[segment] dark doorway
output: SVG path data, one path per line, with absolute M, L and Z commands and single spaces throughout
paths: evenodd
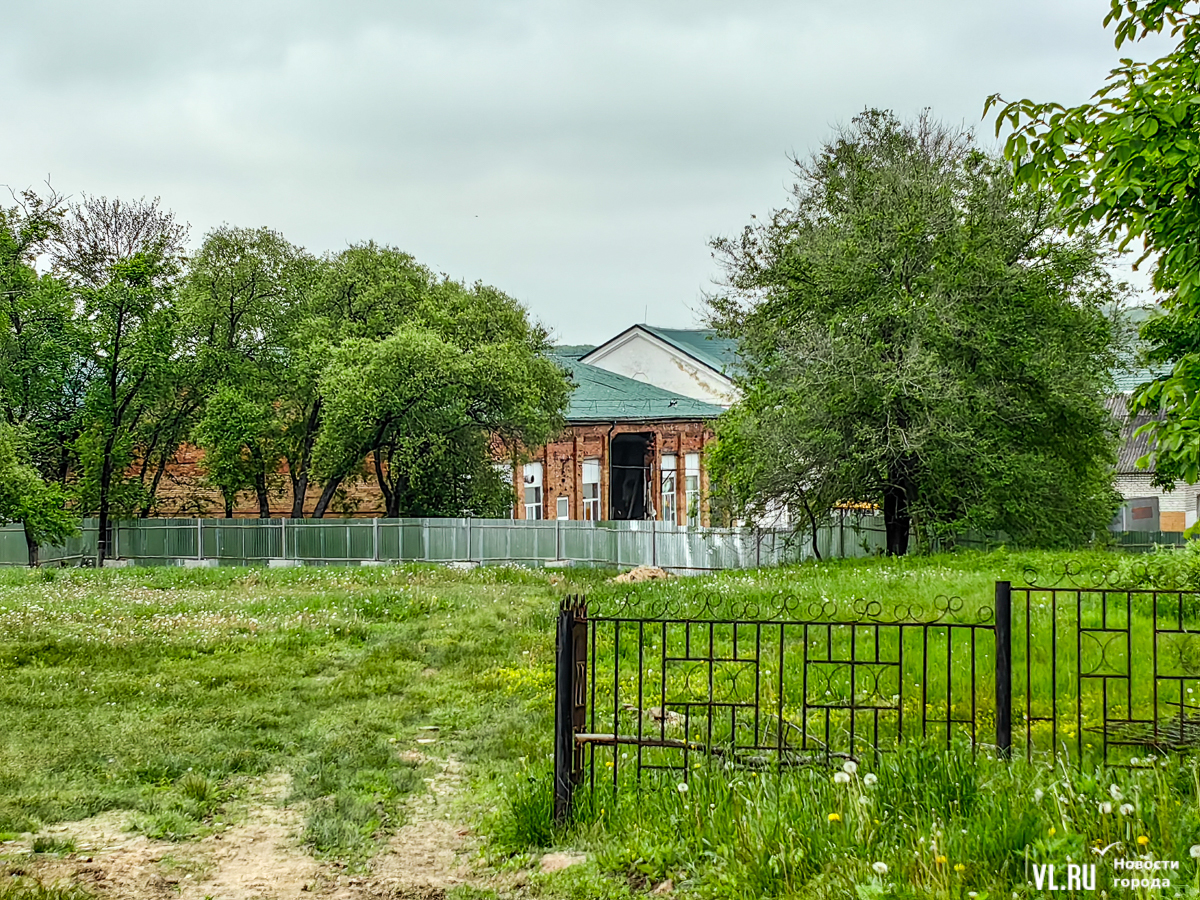
M 611 518 L 616 520 L 649 519 L 647 489 L 650 473 L 650 450 L 651 436 L 647 434 L 620 434 L 611 439 L 610 484 L 610 502 Z

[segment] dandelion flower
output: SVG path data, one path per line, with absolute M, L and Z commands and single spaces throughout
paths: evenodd
M 1146 846 L 1149 842 L 1149 837 L 1145 835 L 1141 835 L 1137 837 L 1137 842 L 1139 846 Z
M 1193 858 L 1200 858 L 1200 844 L 1196 845 L 1192 845 L 1189 850 L 1189 855 Z
M 846 760 L 842 766 L 842 770 L 846 773 L 852 775 L 856 773 L 857 769 L 857 763 L 852 760 Z
M 1120 806 L 1118 810 L 1121 815 L 1127 816 L 1133 814 L 1134 810 L 1133 804 L 1125 803 Z
M 954 867 L 954 871 L 959 874 L 961 874 L 966 871 L 966 866 L 962 863 L 957 863 Z
M 678 792 L 682 794 L 686 794 L 689 788 L 686 782 L 678 784 L 677 788 Z
M 879 875 L 883 875 L 887 874 L 888 870 L 887 864 L 881 861 L 877 861 L 872 864 L 872 868 L 875 873 Z
M 947 861 L 947 857 L 943 855 L 938 855 L 935 859 L 935 863 L 938 865 L 944 865 Z
M 1048 835 L 1052 837 L 1056 835 L 1057 831 L 1055 827 L 1051 826 L 1048 831 Z
M 1120 788 L 1116 784 L 1111 784 L 1109 790 L 1109 792 L 1113 800 L 1119 801 L 1123 799 L 1123 794 Z
M 863 778 L 863 784 L 869 787 L 873 786 L 877 783 L 878 779 L 876 775 L 872 773 L 867 773 Z
M 833 777 L 834 784 L 847 784 L 850 780 L 850 776 L 844 772 L 837 772 Z
M 841 816 L 837 812 L 829 813 L 827 818 L 829 823 L 834 823 L 841 822 Z
M 1113 808 L 1110 802 L 1105 801 L 1098 804 L 1098 809 L 1101 815 L 1111 815 Z
M 865 795 L 860 795 L 858 798 L 858 802 L 862 805 L 867 805 L 871 802 L 869 797 Z

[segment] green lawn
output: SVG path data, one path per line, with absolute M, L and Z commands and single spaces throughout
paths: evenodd
M 1195 866 L 1188 849 L 1200 840 L 1195 768 L 1187 760 L 1104 775 L 1095 769 L 999 763 L 963 752 L 927 753 L 916 748 L 863 760 L 859 770 L 836 784 L 829 769 L 806 769 L 779 776 L 698 763 L 682 793 L 676 780 L 580 796 L 579 815 L 565 831 L 548 827 L 554 624 L 560 598 L 582 592 L 603 608 L 629 593 L 635 606 L 704 599 L 711 607 L 770 617 L 785 594 L 791 604 L 876 600 L 920 612 L 940 596 L 961 597 L 963 618 L 992 603 L 996 578 L 1020 581 L 1027 565 L 1052 569 L 1063 557 L 995 553 L 902 560 L 845 561 L 634 586 L 613 585 L 603 573 L 492 568 L 465 573 L 431 567 L 262 569 L 0 570 L 0 839 L 108 810 L 126 810 L 130 827 L 173 840 L 196 839 L 230 816 L 249 778 L 283 770 L 292 776 L 294 798 L 308 812 L 304 837 L 315 854 L 361 865 L 402 821 L 405 799 L 430 772 L 410 750 L 463 759 L 473 780 L 469 815 L 489 838 L 484 853 L 497 867 L 519 867 L 547 846 L 586 850 L 589 863 L 552 876 L 535 876 L 523 892 L 548 896 L 627 896 L 670 879 L 677 891 L 710 897 L 944 895 L 1002 896 L 1025 890 L 1025 862 L 1085 857 L 1089 843 L 1144 838 L 1160 858 L 1179 858 L 1190 885 Z M 1184 579 L 1200 573 L 1190 553 L 1150 561 Z M 1102 811 L 1114 782 L 1134 812 Z M 1093 558 L 1130 566 L 1130 558 Z

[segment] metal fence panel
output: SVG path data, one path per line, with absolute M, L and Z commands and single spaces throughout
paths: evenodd
M 141 519 L 114 523 L 115 555 L 142 563 L 178 564 L 192 559 L 245 565 L 280 559 L 312 563 L 347 563 L 377 561 L 404 561 L 590 565 L 624 567 L 655 565 L 678 574 L 785 564 L 813 558 L 813 534 L 779 529 L 701 528 L 646 521 L 547 521 L 409 518 L 405 519 Z M 886 535 L 881 516 L 848 514 L 819 525 L 815 543 L 822 559 L 879 556 L 886 548 Z M 60 547 L 41 547 L 40 556 L 44 565 L 96 558 L 97 521 L 87 519 L 81 535 Z M 1187 541 L 1178 533 L 1113 534 L 1115 548 L 1133 552 L 1183 545 Z M 26 565 L 27 553 L 21 526 L 0 526 L 0 565 Z M 933 548 L 994 548 L 997 537 L 967 532 L 952 542 L 934 541 Z

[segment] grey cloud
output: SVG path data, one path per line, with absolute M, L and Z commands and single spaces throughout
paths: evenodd
M 396 243 L 452 276 L 486 279 L 515 294 L 568 341 L 599 340 L 647 313 L 651 321 L 684 326 L 714 274 L 706 242 L 785 202 L 790 175 L 786 154 L 813 150 L 832 127 L 870 104 L 912 114 L 927 105 L 943 118 L 978 126 L 984 97 L 991 92 L 1078 101 L 1090 94 L 1116 58 L 1098 0 L 996 4 L 955 0 L 828 2 L 486 2 L 408 3 L 223 2 L 195 4 L 50 0 L 13 9 L 0 33 L 0 68 L 19 127 L 0 131 L 0 181 L 21 186 L 51 174 L 57 187 L 74 192 L 161 196 L 200 233 L 218 223 L 269 224 L 318 251 L 368 237 Z

